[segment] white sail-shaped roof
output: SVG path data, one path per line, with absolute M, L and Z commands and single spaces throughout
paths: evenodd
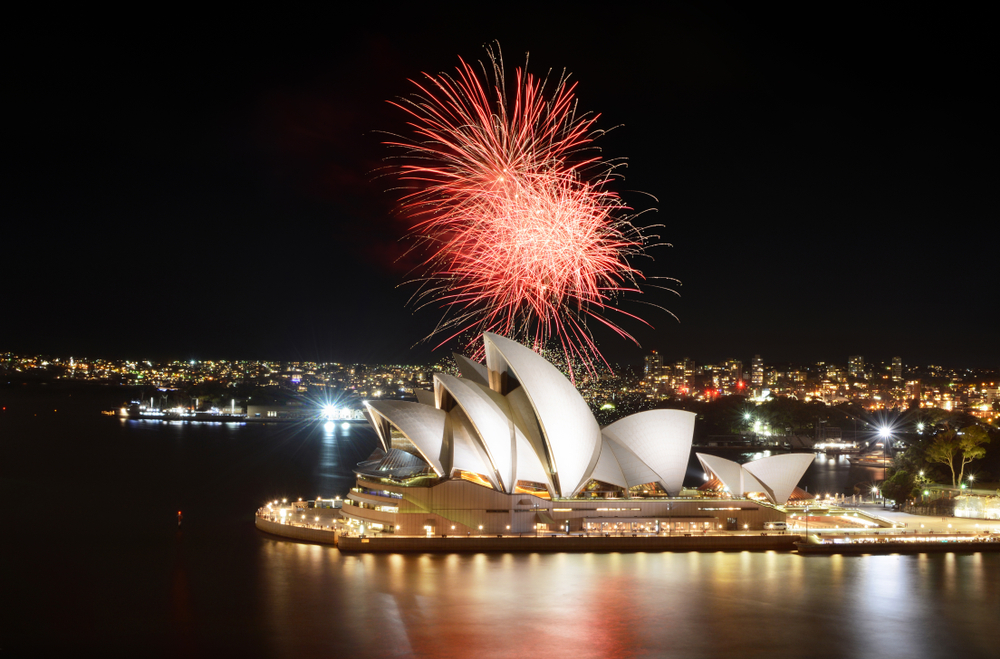
M 650 483 L 659 481 L 659 475 L 648 466 L 635 454 L 606 434 L 603 436 L 605 449 L 610 450 L 616 459 L 620 467 L 628 488 L 645 483 Z
M 435 406 L 434 392 L 423 389 L 413 389 L 418 403 L 426 405 Z
M 656 475 L 654 479 L 634 482 L 629 478 L 631 485 L 649 482 L 658 482 L 670 495 L 676 495 L 682 488 L 693 438 L 695 413 L 679 410 L 651 410 L 628 416 L 604 428 L 602 433 L 627 449 L 644 465 Z
M 495 490 L 503 491 L 501 484 L 474 427 L 460 408 L 455 408 L 449 416 L 454 455 L 453 468 L 480 475 L 486 479 Z
M 489 387 L 487 367 L 483 364 L 475 362 L 464 356 L 453 352 L 453 357 L 459 369 L 462 378 Z
M 704 470 L 718 478 L 733 496 L 742 496 L 744 492 L 742 468 L 738 463 L 716 456 L 699 453 L 695 453 Z
M 434 375 L 435 390 L 440 393 L 441 389 L 446 391 L 467 416 L 475 432 L 473 439 L 480 441 L 490 464 L 503 491 L 512 492 L 516 481 L 514 447 L 512 432 L 512 425 L 509 420 L 509 407 L 503 397 L 479 386 L 474 382 L 467 382 L 449 375 L 439 373 Z
M 749 462 L 743 465 L 715 456 L 698 453 L 696 455 L 705 469 L 715 475 L 734 495 L 739 496 L 749 492 L 760 492 L 776 505 L 784 505 L 815 456 L 811 454 L 787 454 L 772 456 Z
M 766 484 L 762 482 L 744 468 L 741 469 L 742 485 L 743 494 L 745 495 L 752 492 L 762 493 L 769 498 L 771 497 L 771 490 Z
M 808 453 L 793 453 L 771 456 L 747 463 L 742 467 L 769 488 L 766 493 L 773 503 L 777 505 L 782 505 L 786 503 L 800 480 L 814 459 L 814 454 Z
M 553 482 L 559 496 L 565 497 L 574 496 L 586 483 L 600 456 L 601 441 L 600 429 L 587 404 L 572 384 L 551 364 L 532 350 L 506 338 L 490 333 L 485 333 L 487 365 L 490 372 L 512 375 L 524 390 L 537 419 L 549 456 Z
M 523 437 L 530 456 L 524 451 L 519 439 L 517 444 L 518 474 L 518 480 L 532 480 L 546 485 L 551 497 L 558 496 L 552 479 L 547 450 L 538 421 L 526 392 L 523 388 L 519 387 L 505 396 L 511 412 L 511 420 L 518 436 Z M 541 471 L 542 478 L 528 478 L 524 462 L 535 462 Z
M 516 480 L 520 480 L 547 485 L 551 489 L 551 484 L 546 469 L 538 458 L 533 448 L 526 437 L 519 431 L 515 435 L 516 449 Z
M 603 437 L 603 444 L 600 456 L 596 466 L 591 474 L 591 478 L 606 483 L 613 484 L 628 490 L 630 485 L 624 474 L 619 461 L 609 445 L 613 440 Z
M 439 476 L 446 475 L 446 470 L 441 460 L 447 414 L 433 407 L 411 402 L 391 400 L 392 401 L 365 401 L 365 405 L 373 417 L 377 416 L 383 418 L 393 425 L 410 440 L 425 460 Z M 383 440 L 388 442 L 388 437 Z
M 390 431 L 388 422 L 380 416 L 372 413 L 366 405 L 362 409 L 363 414 L 371 426 L 375 431 L 378 438 L 382 446 L 383 451 L 387 453 L 392 448 L 391 445 Z
M 433 401 L 427 392 L 417 391 L 419 403 L 387 400 L 366 402 L 365 412 L 387 452 L 392 448 L 392 428 L 398 429 L 414 446 L 400 447 L 420 455 L 440 477 L 450 478 L 456 470 L 482 475 L 482 483 L 511 494 L 519 480 L 544 484 L 553 498 L 569 498 L 579 493 L 591 478 L 627 489 L 646 483 L 659 483 L 670 495 L 679 492 L 686 470 L 694 427 L 694 414 L 677 410 L 654 410 L 627 417 L 601 430 L 580 393 L 554 366 L 528 348 L 494 334 L 484 334 L 487 367 L 456 354 L 463 377 L 435 374 Z M 712 456 L 698 455 L 706 469 L 717 475 L 735 495 L 759 491 L 777 499 L 787 490 L 792 462 L 762 463 L 753 473 L 730 461 Z M 764 482 L 773 478 L 778 487 Z

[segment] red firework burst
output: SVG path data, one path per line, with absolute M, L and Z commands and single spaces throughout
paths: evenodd
M 630 223 L 630 209 L 608 186 L 615 167 L 587 147 L 600 132 L 594 128 L 598 115 L 577 115 L 574 87 L 563 74 L 546 94 L 547 81 L 516 69 L 513 104 L 509 103 L 500 51 L 489 50 L 493 84 L 484 65 L 477 69 L 461 60 L 455 76 L 425 74 L 424 83 L 414 82 L 419 92 L 394 104 L 406 112 L 415 137 L 386 143 L 406 150 L 395 171 L 408 189 L 402 199 L 402 211 L 414 221 L 413 235 L 427 251 L 418 301 L 444 305 L 447 313 L 435 332 L 447 334 L 441 344 L 467 331 L 492 331 L 542 348 L 551 338 L 559 341 L 569 364 L 575 356 L 591 367 L 595 358 L 603 361 L 586 323 L 596 319 L 627 339 L 635 339 L 603 314 L 610 309 L 636 319 L 610 304 L 621 292 L 637 291 L 641 273 L 629 264 L 628 258 L 642 253 L 647 238 Z

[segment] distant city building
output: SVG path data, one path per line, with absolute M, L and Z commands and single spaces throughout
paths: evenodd
M 865 360 L 863 356 L 858 355 L 848 357 L 848 371 L 851 376 L 863 380 L 864 376 Z
M 726 361 L 725 361 L 723 365 L 726 375 L 734 386 L 738 382 L 742 381 L 743 373 L 743 363 L 739 360 L 731 359 Z
M 751 374 L 751 384 L 754 389 L 761 389 L 764 385 L 764 366 L 760 355 L 755 355 L 752 361 Z
M 695 385 L 695 362 L 685 357 L 674 364 L 672 369 L 670 385 L 673 389 L 687 392 Z
M 662 374 L 663 366 L 662 356 L 655 352 L 645 357 L 644 370 L 644 375 L 648 378 L 657 378 Z
M 902 361 L 901 357 L 892 357 L 892 380 L 897 383 L 903 381 L 902 368 Z

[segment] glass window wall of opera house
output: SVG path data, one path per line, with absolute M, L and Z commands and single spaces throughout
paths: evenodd
M 761 529 L 786 519 L 786 505 L 798 490 L 796 485 L 813 459 L 812 453 L 769 456 L 743 465 L 716 456 L 696 454 L 709 480 L 698 490 L 682 488 L 691 452 L 695 414 L 678 410 L 652 410 L 631 415 L 601 429 L 580 393 L 558 369 L 532 350 L 506 338 L 485 333 L 485 364 L 456 355 L 462 377 L 436 373 L 433 391 L 418 391 L 418 402 L 387 400 L 365 402 L 365 413 L 378 436 L 381 447 L 355 468 L 357 481 L 340 511 L 347 532 L 416 535 L 513 535 L 544 532 L 610 534 L 704 533 Z

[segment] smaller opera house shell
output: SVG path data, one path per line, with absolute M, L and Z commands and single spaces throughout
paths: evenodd
M 741 465 L 715 456 L 697 455 L 705 471 L 725 487 L 724 496 L 681 491 L 690 458 L 695 414 L 678 410 L 653 410 L 631 415 L 601 429 L 581 394 L 554 366 L 532 350 L 506 338 L 485 333 L 485 365 L 456 355 L 461 377 L 435 373 L 433 392 L 418 390 L 418 401 L 365 401 L 366 413 L 381 442 L 381 449 L 355 469 L 357 481 L 342 509 L 342 517 L 359 531 L 407 534 L 493 534 L 547 531 L 594 532 L 687 532 L 763 528 L 768 522 L 785 520 L 784 504 L 811 460 L 812 455 L 780 455 Z

